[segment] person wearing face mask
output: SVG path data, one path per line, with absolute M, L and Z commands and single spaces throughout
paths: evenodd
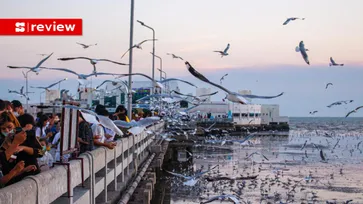
M 41 171 L 45 171 L 50 169 L 53 165 L 53 160 L 54 162 L 52 155 L 48 152 L 50 148 L 49 144 L 46 139 L 42 138 L 41 140 L 40 138 L 40 143 L 42 147 L 42 151 L 44 152 L 43 157 L 39 158 L 38 159 L 38 164 L 40 168 Z
M 47 139 L 53 136 L 53 134 L 52 132 L 48 132 L 48 130 L 50 126 L 49 117 L 46 115 L 42 115 L 39 119 L 39 120 L 36 125 L 37 126 L 36 129 L 35 133 L 36 137 L 41 138 L 45 138 Z
M 12 104 L 12 108 L 14 112 L 13 112 L 16 117 L 23 115 L 25 112 L 21 102 L 17 100 L 14 100 L 10 103 Z
M 15 125 L 11 122 L 6 122 L 2 124 L 0 128 L 1 129 L 0 134 L 0 146 L 4 142 L 6 137 L 11 134 L 14 133 Z

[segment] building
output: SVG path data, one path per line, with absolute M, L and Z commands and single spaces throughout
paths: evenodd
M 199 97 L 202 95 L 206 95 L 211 93 L 211 88 L 197 88 L 196 91 L 196 96 Z M 201 100 L 207 99 L 206 102 L 211 102 L 211 96 L 203 96 L 205 97 L 201 97 Z
M 261 115 L 261 124 L 280 123 L 288 123 L 289 121 L 288 117 L 280 116 L 279 105 L 273 104 L 275 105 L 264 104 L 263 106 L 262 104 Z
M 238 93 L 242 95 L 251 95 L 252 93 L 252 91 L 250 90 L 238 90 Z M 249 98 L 245 98 L 247 101 L 251 103 L 253 101 Z
M 260 125 L 261 123 L 261 107 L 263 106 L 256 104 L 248 104 L 248 105 L 236 103 L 229 103 L 228 106 L 229 111 L 231 111 L 233 116 L 233 121 L 235 124 L 242 125 Z
M 50 91 L 45 91 L 45 103 L 50 103 L 60 98 L 60 92 L 57 90 L 48 90 Z

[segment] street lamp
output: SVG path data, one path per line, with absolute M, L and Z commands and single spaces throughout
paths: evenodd
M 167 79 L 167 75 L 165 71 L 162 70 L 162 68 L 157 70 L 159 71 L 161 76 L 161 80 L 160 81 L 162 80 L 162 74 L 163 72 L 165 76 L 164 79 Z M 168 91 L 169 87 L 169 82 L 166 82 L 166 93 Z
M 160 60 L 160 68 L 158 69 L 160 72 L 160 82 L 162 79 L 162 66 L 163 62 L 162 64 L 162 58 L 156 55 L 151 52 L 149 52 Z
M 63 80 L 59 81 L 59 85 L 58 90 L 60 94 L 60 90 L 61 82 L 68 80 L 68 78 L 64 78 Z
M 130 47 L 129 56 L 129 74 L 128 87 L 130 91 L 129 90 L 128 97 L 128 117 L 131 121 L 132 117 L 132 78 L 132 65 L 133 49 L 131 49 L 133 46 L 133 39 L 134 21 L 134 0 L 131 0 L 130 23 L 130 32 L 129 49 Z
M 141 24 L 141 25 L 150 29 L 153 31 L 153 47 L 152 56 L 153 54 L 152 63 L 152 79 L 154 80 L 155 64 L 155 30 L 151 27 L 145 24 L 144 22 L 137 20 L 137 22 Z M 151 95 L 153 94 L 155 89 L 153 85 L 153 88 L 151 90 Z M 132 47 L 132 45 L 129 46 Z

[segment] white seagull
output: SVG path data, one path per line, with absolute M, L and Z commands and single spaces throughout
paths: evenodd
M 161 83 L 157 81 L 152 79 L 150 76 L 140 73 L 133 73 L 131 74 L 118 74 L 119 76 L 117 78 L 123 77 L 131 75 L 136 75 L 143 76 L 149 79 L 153 82 L 153 85 L 154 87 L 163 89 L 164 87 Z
M 48 60 L 53 53 L 51 53 L 51 54 L 47 56 L 47 57 L 43 59 L 34 67 L 17 66 L 8 66 L 8 68 L 15 69 L 29 69 L 28 73 L 30 71 L 37 73 L 35 74 L 38 75 L 41 69 L 40 66 L 47 60 Z
M 84 49 L 86 49 L 90 47 L 91 46 L 96 46 L 97 44 L 98 43 L 94 44 L 90 44 L 88 45 L 80 43 L 77 42 L 77 44 L 81 45 Z
M 13 93 L 19 95 L 20 97 L 24 97 L 28 100 L 30 100 L 28 96 L 24 93 L 24 86 L 21 86 L 23 87 L 19 90 L 21 91 L 8 90 L 8 93 Z
M 303 41 L 302 41 L 298 44 L 300 45 L 296 47 L 295 50 L 296 52 L 300 52 L 305 62 L 309 65 L 310 65 L 309 59 L 307 54 L 306 52 L 310 50 L 306 49 Z
M 229 91 L 229 90 L 222 86 L 214 83 L 210 81 L 203 75 L 193 68 L 189 63 L 190 62 L 185 62 L 189 72 L 194 76 L 199 79 L 216 87 L 226 92 L 227 94 L 226 98 L 224 99 L 227 99 L 232 102 L 237 103 L 246 104 L 250 103 L 244 98 L 250 98 L 269 99 L 276 98 L 281 96 L 285 93 L 283 92 L 278 95 L 274 96 L 266 96 L 248 95 L 244 95 Z
M 290 21 L 293 21 L 298 19 L 305 20 L 305 18 L 304 18 L 290 17 L 292 18 L 288 18 L 283 24 L 283 25 L 287 25 Z
M 117 86 L 120 82 L 120 81 L 106 80 L 104 81 L 99 85 L 95 88 L 96 90 L 106 83 L 110 83 L 114 86 Z
M 227 75 L 228 77 L 228 73 L 224 75 L 220 78 L 220 84 L 222 84 L 222 82 Z
M 183 184 L 187 186 L 193 186 L 197 183 L 200 178 L 201 177 L 206 173 L 207 173 L 212 170 L 218 166 L 220 165 L 216 165 L 216 166 L 207 171 L 202 172 L 198 173 L 193 176 L 187 176 L 180 174 L 172 172 L 165 170 L 167 172 L 175 176 L 183 178 L 187 181 L 183 182 Z
M 332 83 L 328 83 L 327 85 L 326 83 L 326 90 L 329 86 L 330 85 L 334 85 Z
M 153 41 L 153 39 L 148 39 L 146 40 L 145 40 L 139 43 L 134 45 L 125 52 L 121 57 L 121 60 L 131 49 L 135 48 L 142 49 L 141 45 L 146 42 L 149 41 Z M 157 39 L 154 40 L 157 41 Z
M 69 57 L 67 58 L 58 58 L 58 60 L 65 61 L 71 60 L 82 59 L 89 60 L 91 64 L 92 64 L 94 69 L 93 72 L 95 74 L 96 78 L 98 74 L 96 70 L 96 66 L 95 66 L 98 62 L 103 61 L 109 62 L 120 65 L 129 65 L 127 64 L 118 62 L 106 59 L 93 59 L 85 57 Z
M 224 51 L 214 51 L 212 52 L 217 52 L 221 54 L 221 57 L 229 55 L 228 53 L 227 53 L 230 47 L 230 45 L 228 42 L 226 49 L 225 47 Z
M 360 106 L 355 109 L 349 112 L 345 117 L 348 117 L 350 114 L 355 113 L 360 109 L 363 108 L 363 106 Z
M 167 55 L 172 55 L 173 59 L 176 59 L 174 58 L 178 59 L 185 60 L 181 57 L 171 53 L 167 53 Z
M 330 61 L 329 66 L 344 66 L 344 64 L 338 64 L 334 61 L 332 57 L 330 57 Z
M 68 80 L 68 78 L 64 78 L 66 79 L 63 79 L 46 87 L 37 87 L 29 86 L 32 88 L 43 89 L 49 92 L 50 90 L 49 89 L 54 86 L 64 81 Z

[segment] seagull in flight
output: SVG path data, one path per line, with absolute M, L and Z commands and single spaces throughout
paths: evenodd
M 95 88 L 96 90 L 106 83 L 110 83 L 114 86 L 117 86 L 120 82 L 120 81 L 106 80 L 104 81 L 99 85 Z
M 17 66 L 8 66 L 8 68 L 15 69 L 29 69 L 28 73 L 30 71 L 37 73 L 35 74 L 38 75 L 41 69 L 41 67 L 40 66 L 47 60 L 51 57 L 53 53 L 52 53 L 46 57 L 39 62 L 35 67 Z
M 334 85 L 332 83 L 328 83 L 327 85 L 326 83 L 326 90 L 329 86 L 330 85 Z
M 212 52 L 217 52 L 221 54 L 221 58 L 224 56 L 230 55 L 227 53 L 230 47 L 230 45 L 228 42 L 226 49 L 225 47 L 224 51 L 214 51 Z
M 306 49 L 303 41 L 302 41 L 298 44 L 300 45 L 296 47 L 295 50 L 296 52 L 300 52 L 305 62 L 309 65 L 310 65 L 310 64 L 307 53 L 306 52 L 310 50 Z
M 96 64 L 101 61 L 111 62 L 112 63 L 120 65 L 129 65 L 127 64 L 126 64 L 110 60 L 106 59 L 93 59 L 85 57 L 69 57 L 67 58 L 58 58 L 58 60 L 65 61 L 71 60 L 82 59 L 89 60 L 91 64 L 92 64 L 94 69 L 93 72 L 96 77 L 97 77 L 98 74 L 96 70 Z
M 363 108 L 363 106 L 360 106 L 355 109 L 349 112 L 345 117 L 347 118 L 350 114 L 355 113 L 360 109 Z
M 313 115 L 319 111 L 311 111 L 313 112 L 309 112 L 309 114 Z
M 180 174 L 172 172 L 165 170 L 167 172 L 170 174 L 171 174 L 178 177 L 183 178 L 187 181 L 183 182 L 183 184 L 187 186 L 194 186 L 203 175 L 214 169 L 218 166 L 220 165 L 216 165 L 216 166 L 207 171 L 201 172 L 198 173 L 193 176 L 187 176 Z
M 330 61 L 329 66 L 344 66 L 344 64 L 338 64 L 334 61 L 332 57 L 330 57 Z
M 294 21 L 298 19 L 305 20 L 305 18 L 304 18 L 290 17 L 292 18 L 288 18 L 283 24 L 283 25 L 287 25 L 290 21 Z
M 168 78 L 166 79 L 165 79 L 161 81 L 158 81 L 162 84 L 170 81 L 179 81 L 195 87 L 198 88 L 197 86 L 187 81 L 181 79 L 173 78 Z
M 171 53 L 167 53 L 167 55 L 172 55 L 173 59 L 176 59 L 174 58 L 178 59 L 185 60 L 181 57 Z
M 146 42 L 149 41 L 155 41 L 152 39 L 148 39 L 146 40 L 145 40 L 139 43 L 134 45 L 125 52 L 121 57 L 121 60 L 131 49 L 135 48 L 142 49 L 141 45 Z M 157 41 L 157 39 L 154 40 Z
M 42 56 L 47 56 L 49 54 L 36 54 Z
M 64 78 L 66 79 L 63 79 L 46 87 L 37 87 L 29 86 L 32 88 L 43 89 L 49 92 L 50 90 L 49 89 L 54 86 L 64 81 L 68 80 L 68 78 Z
M 24 86 L 21 86 L 23 87 L 19 90 L 21 91 L 9 90 L 8 89 L 8 93 L 13 93 L 19 95 L 20 97 L 24 97 L 28 100 L 30 100 L 28 96 L 24 93 Z
M 224 75 L 220 78 L 220 84 L 222 84 L 222 82 L 227 75 L 228 77 L 228 73 Z
M 80 43 L 77 42 L 77 44 L 81 45 L 84 49 L 86 49 L 90 47 L 91 46 L 96 46 L 97 44 L 98 43 L 94 44 L 90 44 L 88 45 Z
M 131 75 L 136 75 L 143 76 L 149 79 L 153 82 L 153 86 L 157 88 L 163 89 L 164 87 L 161 83 L 155 80 L 154 80 L 149 76 L 145 74 L 139 73 L 134 73 L 130 74 L 117 74 L 118 76 L 117 78 L 125 77 Z
M 348 100 L 344 101 L 338 101 L 331 104 L 326 107 L 331 108 L 333 106 L 335 106 L 345 104 L 351 103 L 355 100 Z
M 244 104 L 248 104 L 249 102 L 244 98 L 253 98 L 266 99 L 270 99 L 282 96 L 284 93 L 283 91 L 281 94 L 274 96 L 266 96 L 248 95 L 244 95 L 234 92 L 232 92 L 224 87 L 220 85 L 214 83 L 208 80 L 207 78 L 192 67 L 189 62 L 185 62 L 189 72 L 195 77 L 204 82 L 209 83 L 209 84 L 218 88 L 226 92 L 227 94 L 228 95 L 224 98 L 232 102 L 237 103 Z

